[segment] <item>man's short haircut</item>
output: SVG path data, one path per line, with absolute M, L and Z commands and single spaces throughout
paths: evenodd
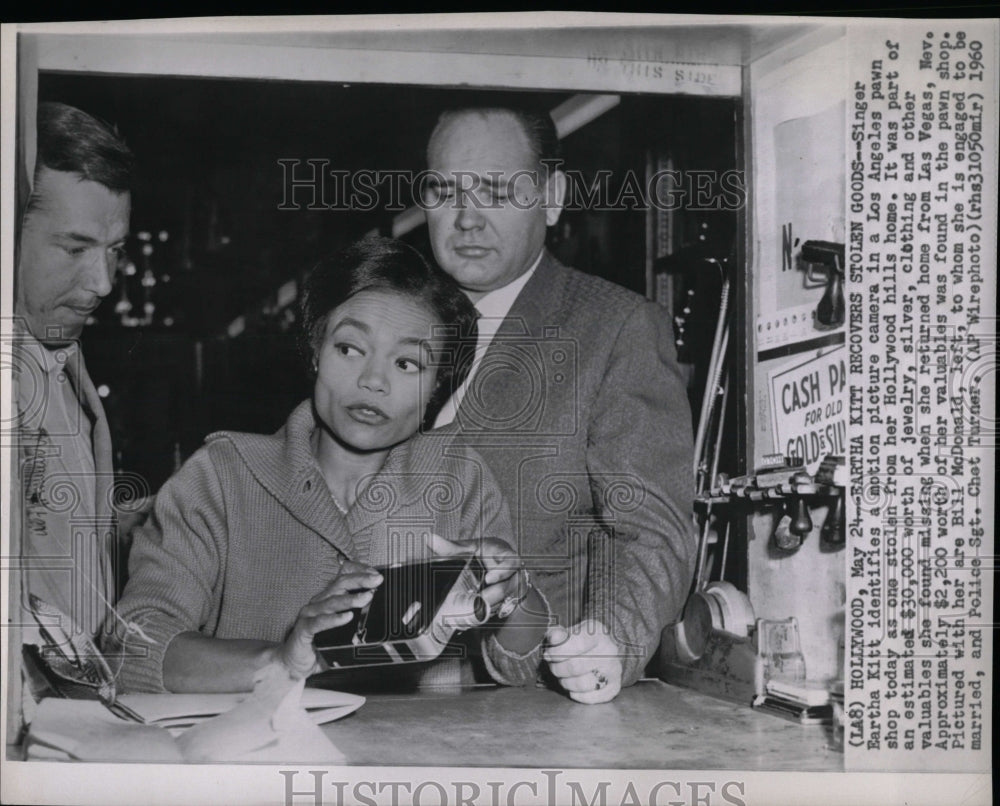
M 408 297 L 426 306 L 442 326 L 432 339 L 435 344 L 436 384 L 423 418 L 424 428 L 430 428 L 439 411 L 468 374 L 477 341 L 477 310 L 455 281 L 442 270 L 432 265 L 415 249 L 402 241 L 380 236 L 368 236 L 316 264 L 303 281 L 300 299 L 301 325 L 300 335 L 302 348 L 314 375 L 322 347 L 328 321 L 333 311 L 353 296 L 364 291 L 384 291 Z
M 129 192 L 131 188 L 134 160 L 133 154 L 114 128 L 102 121 L 72 106 L 54 102 L 43 102 L 38 105 L 37 122 L 37 154 L 35 172 L 37 182 L 38 172 L 43 168 L 76 174 L 82 179 L 94 181 L 117 193 Z
M 536 165 L 543 179 L 547 179 L 551 171 L 562 167 L 562 152 L 561 145 L 554 122 L 549 114 L 523 106 L 491 105 L 483 104 L 457 107 L 443 111 L 428 141 L 428 151 L 438 132 L 443 126 L 464 115 L 471 114 L 478 114 L 484 117 L 495 114 L 505 114 L 511 116 L 518 122 L 528 141 Z

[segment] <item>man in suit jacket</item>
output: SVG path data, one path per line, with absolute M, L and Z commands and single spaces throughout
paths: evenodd
M 19 557 L 22 605 L 29 592 L 73 620 L 57 626 L 71 636 L 75 630 L 94 639 L 108 619 L 115 594 L 113 555 L 116 537 L 112 497 L 113 474 L 110 432 L 100 398 L 86 369 L 79 346 L 82 329 L 110 288 L 129 227 L 132 154 L 114 130 L 78 109 L 59 103 L 40 103 L 37 121 L 37 161 L 19 234 L 15 294 L 14 381 L 18 420 L 16 465 L 20 483 L 14 486 L 12 552 Z M 26 619 L 24 641 L 31 643 L 32 619 Z
M 561 265 L 544 248 L 546 229 L 558 221 L 566 191 L 566 175 L 557 167 L 558 139 L 551 118 L 508 108 L 477 108 L 445 112 L 430 138 L 423 198 L 434 254 L 440 266 L 458 281 L 482 314 L 470 375 L 439 416 L 435 426 L 453 425 L 480 452 L 499 481 L 511 510 L 520 552 L 536 588 L 543 593 L 558 624 L 550 630 L 545 655 L 551 674 L 573 699 L 587 703 L 606 702 L 637 679 L 657 648 L 662 627 L 679 616 L 692 581 L 696 543 L 691 519 L 693 495 L 691 419 L 683 382 L 676 366 L 669 319 L 659 307 L 616 285 Z

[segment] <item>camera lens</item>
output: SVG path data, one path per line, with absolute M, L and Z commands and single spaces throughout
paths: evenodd
M 435 637 L 442 642 L 450 640 L 452 632 L 460 632 L 485 623 L 489 616 L 489 606 L 483 597 L 477 593 L 460 593 L 452 597 L 443 605 L 433 626 Z

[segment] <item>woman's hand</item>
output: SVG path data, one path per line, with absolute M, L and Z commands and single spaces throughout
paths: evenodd
M 501 622 L 495 629 L 495 639 L 503 650 L 524 656 L 536 649 L 542 642 L 550 621 L 550 615 L 547 603 L 529 583 L 527 572 L 523 570 L 523 561 L 509 544 L 500 539 L 487 539 L 479 541 L 450 541 L 432 534 L 427 542 L 433 553 L 441 555 L 477 555 L 485 570 L 480 595 L 488 605 L 491 614 Z M 532 669 L 532 681 L 535 673 Z
M 373 568 L 361 563 L 346 561 L 333 581 L 300 610 L 295 623 L 285 641 L 274 649 L 274 659 L 285 667 L 294 679 L 302 678 L 322 670 L 325 666 L 313 647 L 313 637 L 319 632 L 348 623 L 353 617 L 353 610 L 365 606 L 371 601 L 374 589 L 382 583 L 383 579 Z
M 490 607 L 491 612 L 500 604 L 509 598 L 523 598 L 527 592 L 523 574 L 518 573 L 524 565 L 519 556 L 509 544 L 496 538 L 490 538 L 477 541 L 452 541 L 431 533 L 427 544 L 435 554 L 444 556 L 455 555 L 477 555 L 484 568 L 485 572 L 480 593 Z
M 603 623 L 591 619 L 582 621 L 569 630 L 559 625 L 548 630 L 543 658 L 548 662 L 550 671 L 571 698 L 581 703 L 594 704 L 607 702 L 613 699 L 621 690 L 622 666 L 619 648 Z
M 523 567 L 523 562 L 511 546 L 502 540 L 491 538 L 480 542 L 479 557 L 485 571 L 481 593 L 493 613 L 504 601 L 523 599 L 527 594 L 527 582 L 525 574 L 519 573 Z

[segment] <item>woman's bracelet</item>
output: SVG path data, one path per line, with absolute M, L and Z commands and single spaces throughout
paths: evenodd
M 511 615 L 522 602 L 526 599 L 529 594 L 531 586 L 530 577 L 526 568 L 522 567 L 518 570 L 522 576 L 520 588 L 518 595 L 509 595 L 501 602 L 496 614 L 499 619 L 505 619 Z

